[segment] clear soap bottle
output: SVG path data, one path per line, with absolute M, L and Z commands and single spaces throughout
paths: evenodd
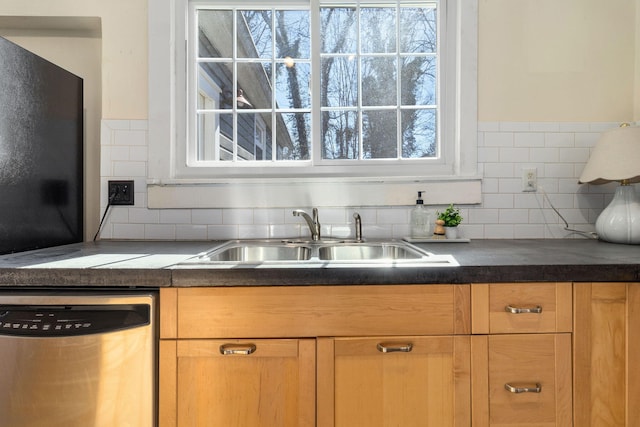
M 424 203 L 422 199 L 422 193 L 425 191 L 418 191 L 418 197 L 415 208 L 411 212 L 410 221 L 411 237 L 415 239 L 431 238 L 431 214 L 429 210 L 424 207 Z

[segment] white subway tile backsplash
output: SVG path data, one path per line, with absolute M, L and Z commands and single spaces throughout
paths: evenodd
M 238 226 L 238 238 L 243 239 L 255 238 L 260 239 L 265 239 L 269 237 L 269 226 L 265 224 L 255 225 L 246 225 L 242 224 Z
M 145 239 L 145 225 L 143 224 L 117 223 L 119 224 L 113 224 L 112 233 L 112 239 L 135 240 L 140 240 Z
M 208 240 L 224 240 L 237 239 L 239 235 L 237 225 L 208 225 L 207 230 Z
M 207 231 L 207 225 L 183 224 L 177 224 L 176 227 L 176 240 L 208 240 Z
M 556 209 L 567 208 L 572 208 L 574 205 L 574 194 L 549 194 L 545 201 L 545 207 L 551 207 L 552 204 Z
M 483 163 L 490 162 L 496 163 L 500 161 L 500 149 L 496 147 L 482 147 L 478 149 L 478 161 Z
M 491 239 L 511 239 L 515 238 L 515 226 L 512 224 L 490 224 L 485 226 L 485 234 L 484 238 Z
M 510 163 L 488 163 L 484 164 L 484 177 L 495 178 L 515 177 L 514 172 L 515 171 L 513 163 L 509 162 Z
M 461 206 L 464 221 L 461 227 L 461 236 L 471 238 L 580 238 L 574 233 L 564 230 L 564 223 L 552 208 L 551 203 L 564 216 L 572 228 L 591 231 L 598 215 L 611 199 L 616 185 L 597 186 L 578 184 L 578 178 L 601 132 L 620 124 L 604 122 L 590 123 L 544 122 L 478 122 L 478 170 L 482 177 L 483 202 L 476 206 Z M 292 209 L 303 209 L 310 213 L 312 207 L 298 206 L 274 209 L 148 209 L 146 204 L 147 150 L 147 120 L 103 120 L 101 129 L 101 209 L 105 210 L 107 197 L 107 181 L 114 179 L 135 179 L 135 207 L 111 207 L 100 235 L 103 239 L 197 240 L 220 240 L 242 238 L 285 238 L 308 237 L 309 231 L 304 220 L 291 214 Z M 362 216 L 363 233 L 366 238 L 401 238 L 409 235 L 410 210 L 416 205 L 409 199 L 406 207 L 354 207 L 324 208 L 319 211 L 324 236 L 348 237 L 353 234 L 353 213 L 358 212 Z M 522 193 L 522 168 L 536 167 L 538 175 L 538 192 Z M 427 193 L 424 202 L 435 220 L 437 210 L 443 207 L 430 205 Z
M 171 224 L 145 224 L 145 239 L 150 240 L 176 240 L 176 226 Z
M 235 224 L 242 225 L 253 224 L 254 210 L 252 209 L 227 209 L 222 211 L 223 224 Z
M 147 133 L 143 130 L 115 130 L 113 142 L 114 145 L 125 146 L 145 146 Z
M 254 224 L 284 224 L 285 209 L 254 209 Z M 287 212 L 292 215 L 288 209 Z
M 521 191 L 522 187 L 522 178 L 505 178 L 503 179 L 499 179 L 499 193 L 517 193 Z
M 585 133 L 580 132 L 575 134 L 575 147 L 579 148 L 583 147 L 584 148 L 593 148 L 596 144 L 599 137 L 600 133 L 593 133 L 595 132 Z
M 222 209 L 194 209 L 191 211 L 192 217 L 192 223 L 205 225 L 212 224 L 222 224 Z
M 301 228 L 299 225 L 281 224 L 272 224 L 268 226 L 269 230 L 269 238 L 300 238 Z
M 110 157 L 112 161 L 126 161 L 130 160 L 130 148 L 127 146 L 114 146 L 110 147 Z
M 468 219 L 465 223 L 478 224 L 495 224 L 499 223 L 499 216 L 500 210 L 492 208 L 477 208 L 475 209 L 470 209 L 469 212 Z
M 392 224 L 407 223 L 409 217 L 408 213 L 406 209 L 386 208 L 379 208 L 377 215 L 377 224 Z
M 133 207 L 135 208 L 123 208 L 128 209 L 129 213 L 129 222 L 132 223 L 148 224 L 149 223 L 159 223 L 160 214 L 160 210 L 154 210 L 143 208 Z
M 146 166 L 147 166 L 146 162 L 135 161 L 117 161 L 117 160 L 113 162 L 113 173 L 114 177 L 124 177 L 128 178 L 137 177 L 147 177 Z
M 530 148 L 530 161 L 540 163 L 555 163 L 559 161 L 559 148 L 538 147 Z
M 485 193 L 498 193 L 499 191 L 499 186 L 500 178 L 489 178 L 485 177 L 482 181 L 482 192 Z
M 562 162 L 577 163 L 584 164 L 588 161 L 590 154 L 589 148 L 559 148 L 559 161 Z
M 531 239 L 544 238 L 545 231 L 544 230 L 544 225 L 536 224 L 528 224 L 520 224 L 514 227 L 514 238 L 519 239 Z
M 514 207 L 514 194 L 484 194 L 483 197 L 483 203 L 484 205 L 499 209 L 510 209 Z
M 573 133 L 567 132 L 556 133 L 552 132 L 553 133 L 545 133 L 545 145 L 548 147 L 573 147 L 574 145 L 575 137 Z
M 529 148 L 500 148 L 500 152 L 499 161 L 504 164 L 512 162 L 529 162 Z
M 533 209 L 542 208 L 543 204 L 542 196 L 538 193 L 534 192 L 529 192 L 525 193 L 514 194 L 514 209 Z M 523 221 L 525 223 L 529 221 Z
M 192 223 L 191 210 L 189 209 L 164 209 L 159 211 L 159 223 L 180 224 L 188 224 Z
M 544 133 L 538 132 L 523 132 L 519 133 L 514 133 L 514 147 L 526 147 L 530 148 L 537 147 L 545 147 L 545 137 Z
M 146 146 L 133 146 L 128 148 L 130 148 L 130 160 L 134 161 L 138 161 L 147 162 L 148 160 L 148 150 Z
M 544 177 L 566 178 L 575 176 L 575 169 L 573 164 L 565 163 L 557 163 L 555 164 L 549 163 L 545 164 L 544 171 Z
M 512 132 L 486 132 L 484 136 L 484 147 L 514 147 L 514 136 Z

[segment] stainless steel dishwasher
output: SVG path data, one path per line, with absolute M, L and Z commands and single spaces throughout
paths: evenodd
M 8 292 L 0 291 L 0 427 L 151 427 L 156 425 L 156 321 L 156 295 L 152 292 L 141 293 L 75 292 Z

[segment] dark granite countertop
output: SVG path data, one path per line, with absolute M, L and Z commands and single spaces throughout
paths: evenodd
M 469 243 L 422 243 L 417 245 L 434 254 L 452 256 L 459 265 L 446 267 L 270 268 L 173 268 L 174 265 L 222 243 L 209 241 L 177 242 L 133 241 L 108 241 L 90 242 L 0 256 L 0 287 L 124 287 L 302 285 L 433 283 L 529 282 L 534 281 L 613 282 L 640 281 L 640 245 L 620 245 L 591 240 L 532 239 L 528 240 L 474 240 Z

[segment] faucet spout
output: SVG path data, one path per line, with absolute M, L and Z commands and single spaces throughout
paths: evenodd
M 321 234 L 321 226 L 319 222 L 318 216 L 318 212 L 317 208 L 313 208 L 312 213 L 312 217 L 304 211 L 298 209 L 293 211 L 293 216 L 302 216 L 306 221 L 311 233 L 311 237 L 313 241 L 320 240 Z
M 362 237 L 362 222 L 360 214 L 356 212 L 356 213 L 352 214 L 355 221 L 355 238 L 357 242 L 361 242 L 364 241 Z

